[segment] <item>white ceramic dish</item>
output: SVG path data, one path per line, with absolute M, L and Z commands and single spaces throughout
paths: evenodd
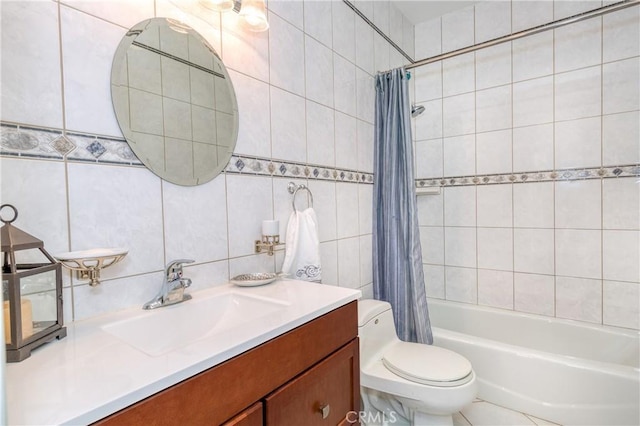
M 62 253 L 53 255 L 53 257 L 69 269 L 80 270 L 88 270 L 93 268 L 100 269 L 113 265 L 123 259 L 128 253 L 128 248 L 96 248 L 86 250 Z
M 267 273 L 251 273 L 247 274 L 243 274 L 233 277 L 230 281 L 232 284 L 243 287 L 251 287 L 265 285 L 270 283 L 283 276 L 285 274 Z

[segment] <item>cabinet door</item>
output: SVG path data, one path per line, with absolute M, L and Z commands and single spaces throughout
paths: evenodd
M 266 425 L 274 426 L 289 425 L 322 426 L 344 424 L 357 423 L 357 413 L 360 409 L 359 388 L 359 371 L 358 338 L 351 342 L 309 370 L 282 387 L 266 398 Z
M 257 402 L 257 403 L 248 408 L 241 413 L 235 416 L 230 420 L 224 423 L 222 426 L 263 426 L 263 405 L 261 402 Z

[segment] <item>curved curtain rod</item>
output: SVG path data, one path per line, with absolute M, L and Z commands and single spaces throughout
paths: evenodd
M 464 54 L 531 35 L 537 34 L 548 30 L 557 28 L 594 17 L 624 9 L 633 6 L 640 5 L 640 0 L 626 0 L 617 3 L 565 18 L 535 27 L 515 33 L 470 46 L 428 58 L 423 59 L 404 66 L 406 70 L 422 66 L 428 64 Z

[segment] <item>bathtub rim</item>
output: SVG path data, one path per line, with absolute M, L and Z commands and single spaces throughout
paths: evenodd
M 476 344 L 480 341 L 493 343 L 509 349 L 510 352 L 523 356 L 535 355 L 535 357 L 548 359 L 553 356 L 560 357 L 574 367 L 585 368 L 591 368 L 594 364 L 602 367 L 626 370 L 628 375 L 629 368 L 633 370 L 635 374 L 640 374 L 640 356 L 637 364 L 614 362 L 601 360 L 545 350 L 529 346 L 521 345 L 481 336 L 477 336 L 432 324 L 432 329 L 434 336 L 434 342 L 436 346 L 435 336 L 440 332 L 452 333 L 458 339 L 470 344 Z M 571 327 L 578 327 L 588 332 L 592 331 L 600 333 L 606 333 L 612 336 L 635 340 L 640 343 L 640 330 L 628 329 L 600 324 L 592 324 L 574 320 L 519 312 L 507 309 L 439 299 L 430 299 L 429 302 L 446 307 L 452 305 L 456 308 L 484 312 L 490 314 L 521 318 L 538 322 L 553 323 Z M 463 336 L 472 336 L 467 339 Z
M 473 309 L 485 312 L 507 314 L 515 316 L 539 321 L 552 322 L 574 326 L 591 330 L 605 331 L 612 334 L 635 337 L 640 337 L 640 330 L 635 329 L 596 323 L 592 323 L 578 320 L 532 313 L 523 312 L 510 309 L 464 302 L 433 298 L 428 298 L 428 308 L 430 304 L 443 305 L 452 305 L 469 309 Z

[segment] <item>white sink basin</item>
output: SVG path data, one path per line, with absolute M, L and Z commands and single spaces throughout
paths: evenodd
M 230 331 L 237 327 L 259 320 L 286 308 L 290 303 L 274 299 L 228 291 L 220 294 L 200 299 L 195 298 L 191 300 L 174 305 L 143 312 L 132 318 L 104 325 L 102 329 L 107 332 L 151 356 L 159 356 L 216 334 Z

